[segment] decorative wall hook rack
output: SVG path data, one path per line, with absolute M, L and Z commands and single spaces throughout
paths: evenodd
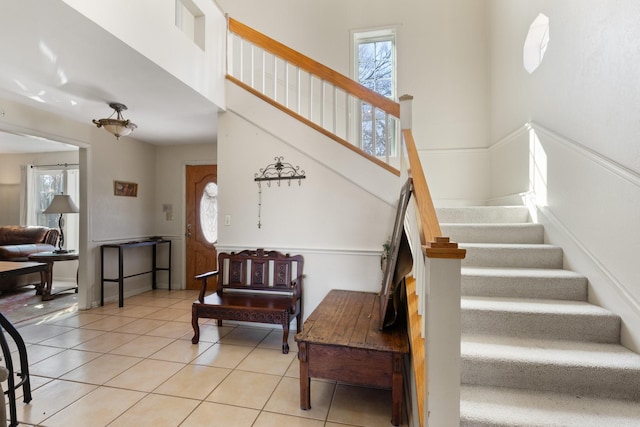
M 261 184 L 263 181 L 267 182 L 267 186 L 271 186 L 271 181 L 277 181 L 279 187 L 282 180 L 287 181 L 288 185 L 291 186 L 291 180 L 298 180 L 298 184 L 301 185 L 301 180 L 306 178 L 305 173 L 299 166 L 294 166 L 289 163 L 283 162 L 284 158 L 283 156 L 278 156 L 274 158 L 275 162 L 266 166 L 265 168 L 260 168 L 258 173 L 255 173 L 254 178 L 258 185 L 258 228 L 261 228 L 261 222 L 262 188 Z
M 268 186 L 270 186 L 272 181 L 277 181 L 279 187 L 282 180 L 287 180 L 289 185 L 291 181 L 297 179 L 300 186 L 301 184 L 301 180 L 306 178 L 304 170 L 301 171 L 299 166 L 294 166 L 289 163 L 283 162 L 284 158 L 282 155 L 274 158 L 276 162 L 268 165 L 264 168 L 262 168 L 255 175 L 254 181 L 258 182 L 259 187 L 262 181 L 266 181 Z

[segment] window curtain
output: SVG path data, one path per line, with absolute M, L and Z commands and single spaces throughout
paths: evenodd
M 74 250 L 78 250 L 79 244 L 79 214 L 65 214 L 65 240 L 67 249 Z M 66 188 L 65 194 L 68 194 L 78 207 L 80 206 L 79 192 L 80 178 L 79 169 L 67 169 L 65 178 Z
M 32 164 L 21 165 L 20 196 L 20 225 L 27 226 L 37 225 L 36 208 L 36 187 L 35 172 Z

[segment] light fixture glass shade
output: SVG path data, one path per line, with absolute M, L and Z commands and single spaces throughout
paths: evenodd
M 133 123 L 128 120 L 106 119 L 97 120 L 103 128 L 109 132 L 114 135 L 118 139 L 123 136 L 128 136 L 137 126 Z
M 53 214 L 74 213 L 78 213 L 79 209 L 69 195 L 55 195 L 51 203 L 43 213 L 46 214 Z
M 114 109 L 114 113 L 108 118 L 105 119 L 91 120 L 98 128 L 102 127 L 115 136 L 118 140 L 122 136 L 128 136 L 131 132 L 137 128 L 137 125 L 133 123 L 129 120 L 125 120 L 121 112 L 127 109 L 126 105 L 119 103 L 110 103 L 109 106 Z M 114 114 L 116 114 L 117 118 L 112 118 Z

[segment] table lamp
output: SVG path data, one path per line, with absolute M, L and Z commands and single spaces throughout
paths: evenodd
M 60 214 L 58 223 L 60 236 L 59 235 L 58 249 L 53 252 L 58 253 L 67 253 L 68 251 L 62 249 L 64 242 L 64 235 L 63 231 L 64 223 L 63 215 L 66 213 L 78 213 L 79 209 L 78 208 L 69 195 L 59 194 L 61 195 L 55 195 L 50 205 L 44 210 L 43 214 Z

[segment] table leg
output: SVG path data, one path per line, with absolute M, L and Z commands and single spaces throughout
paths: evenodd
M 310 401 L 310 381 L 308 365 L 308 359 L 307 344 L 303 342 L 298 342 L 299 349 L 298 356 L 299 360 L 300 370 L 300 409 L 307 410 L 311 408 Z
M 119 264 L 118 269 L 119 273 L 118 280 L 119 289 L 118 287 L 119 297 L 119 307 L 121 308 L 123 307 L 124 293 L 123 289 L 124 285 L 124 272 L 123 261 L 124 263 L 123 256 L 123 246 L 119 246 L 118 249 L 119 254 L 118 255 L 118 262 Z
M 43 289 L 45 288 L 47 279 L 46 272 L 47 271 L 43 270 L 41 271 L 40 272 L 40 283 L 35 285 L 36 289 L 36 295 L 42 295 L 43 293 Z
M 45 277 L 43 290 L 42 291 L 42 301 L 47 301 L 53 299 L 51 293 L 52 289 L 53 267 L 54 262 L 47 262 L 46 265 L 47 265 L 46 270 L 41 273 L 41 279 L 43 276 Z
M 400 425 L 402 421 L 403 399 L 403 354 L 394 353 L 393 358 L 392 388 L 392 418 L 391 423 L 395 426 Z

